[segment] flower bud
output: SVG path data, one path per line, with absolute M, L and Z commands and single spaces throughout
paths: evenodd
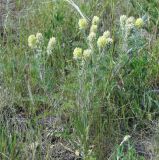
M 111 38 L 107 38 L 107 42 L 108 44 L 112 44 L 113 43 L 113 39 Z
M 121 17 L 120 15 L 120 25 L 122 29 L 123 29 L 126 23 L 127 17 L 126 15 L 122 15 Z
M 138 28 L 142 28 L 144 24 L 144 22 L 142 18 L 138 18 L 135 22 L 135 26 Z

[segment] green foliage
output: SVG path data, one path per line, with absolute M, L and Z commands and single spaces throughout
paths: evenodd
M 13 157 L 11 158 L 16 159 L 18 154 L 17 147 L 18 147 L 17 142 L 17 140 L 16 135 L 10 135 L 7 130 L 3 125 L 0 129 L 0 154 L 1 152 L 0 157 L 2 160 L 5 159 L 3 160 L 10 158 L 8 157 Z
M 137 155 L 135 148 L 129 143 L 127 149 L 123 149 L 126 148 L 124 146 L 120 146 L 117 148 L 117 152 L 115 156 L 114 155 L 114 160 L 120 160 L 118 159 L 127 160 L 144 160 L 145 158 L 141 156 Z
M 17 28 L 16 32 L 12 32 L 11 28 L 6 28 L 6 34 L 0 41 L 1 44 L 0 49 L 0 81 L 2 78 L 2 86 L 12 92 L 13 99 L 11 104 L 0 102 L 1 107 L 0 117 L 7 117 L 0 122 L 0 159 L 53 159 L 51 151 L 57 140 L 60 144 L 64 144 L 64 148 L 73 154 L 75 158 L 81 158 L 85 160 L 102 160 L 111 157 L 112 154 L 114 159 L 132 160 L 139 159 L 145 159 L 138 155 L 133 143 L 130 142 L 126 145 L 118 145 L 122 137 L 128 133 L 133 134 L 138 131 L 137 125 L 140 129 L 144 129 L 144 121 L 149 122 L 158 119 L 159 106 L 158 95 L 159 65 L 158 61 L 159 57 L 158 53 L 159 49 L 158 44 L 158 40 L 149 40 L 150 32 L 155 35 L 152 29 L 154 25 L 158 28 L 158 1 L 154 0 L 130 1 L 134 8 L 126 9 L 123 6 L 131 7 L 130 3 L 125 1 L 121 4 L 116 0 L 95 0 L 83 1 L 79 0 L 75 1 L 77 6 L 71 5 L 65 1 L 29 1 L 25 4 L 17 0 L 16 5 L 18 10 L 24 7 L 24 12 L 18 19 Z M 143 28 L 137 28 L 134 24 L 130 24 L 123 29 L 120 22 L 119 8 L 123 8 L 121 14 L 130 14 L 136 18 L 146 15 L 143 19 L 145 24 Z M 18 130 L 18 123 L 10 123 L 10 117 L 5 116 L 3 109 L 10 108 L 15 111 L 11 117 L 16 119 L 19 115 L 26 120 L 26 131 Z M 95 40 L 93 41 L 88 40 L 92 19 L 94 15 L 100 16 L 100 20 Z M 28 46 L 28 38 L 31 34 L 36 36 L 37 31 L 43 34 L 43 41 L 33 48 Z M 89 27 L 84 30 L 79 30 L 78 21 L 81 18 L 78 10 L 78 6 L 82 13 L 87 18 Z M 85 56 L 82 51 L 82 57 L 75 58 L 73 50 L 78 46 L 83 50 L 90 49 L 92 54 Z M 56 117 L 60 120 L 56 123 L 52 121 L 49 127 L 45 124 L 45 118 Z M 49 42 L 52 37 L 56 37 L 56 42 L 48 55 L 48 50 Z M 101 36 L 105 30 L 110 30 L 110 36 L 100 41 Z M 71 149 L 65 145 L 65 140 L 70 144 Z M 39 122 L 42 118 L 43 126 Z M 146 18 L 150 15 L 150 19 Z

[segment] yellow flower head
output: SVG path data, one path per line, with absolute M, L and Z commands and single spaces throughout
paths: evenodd
M 135 26 L 138 28 L 142 28 L 144 24 L 144 22 L 142 18 L 138 18 L 135 22 Z
M 105 38 L 109 38 L 110 36 L 110 31 L 105 31 L 103 34 L 103 35 Z
M 28 38 L 28 46 L 31 48 L 36 48 L 37 40 L 37 39 L 35 35 L 30 35 Z
M 98 26 L 96 25 L 92 25 L 90 29 L 90 32 L 92 32 L 96 33 L 98 28 Z
M 97 41 L 97 46 L 100 48 L 104 48 L 106 46 L 107 42 L 107 38 L 103 36 L 100 36 Z
M 73 58 L 76 59 L 81 59 L 82 57 L 82 49 L 80 48 L 75 48 L 73 52 Z
M 92 22 L 93 25 L 98 25 L 99 23 L 99 17 L 98 16 L 94 16 Z
M 37 32 L 39 33 L 36 34 L 37 43 L 39 43 L 39 44 L 43 42 L 43 37 L 42 33 Z
M 49 43 L 48 41 L 47 52 L 48 54 L 52 54 L 51 53 L 55 46 L 56 42 L 56 38 L 55 37 L 51 37 L 53 38 L 50 38 Z
M 88 37 L 89 42 L 90 42 L 94 41 L 96 37 L 96 33 L 92 32 L 91 31 Z
M 88 25 L 88 23 L 86 19 L 84 18 L 80 19 L 79 18 L 78 26 L 79 24 L 79 28 L 80 30 L 85 29 L 83 30 L 87 29 Z
M 92 53 L 91 49 L 86 49 L 85 51 L 84 49 L 83 56 L 84 59 L 89 59 L 91 55 L 91 51 Z

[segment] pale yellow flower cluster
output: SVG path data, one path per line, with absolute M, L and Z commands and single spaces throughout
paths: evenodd
M 83 51 L 83 58 L 86 60 L 90 58 L 92 53 L 91 49 L 87 49 Z
M 97 32 L 98 26 L 93 24 L 90 29 L 90 33 L 94 32 L 95 34 Z
M 44 39 L 42 33 L 39 33 L 39 32 L 35 35 L 33 35 L 33 34 L 28 37 L 28 46 L 33 49 L 40 49 L 42 45 L 42 44 L 44 41 Z M 48 43 L 47 48 L 47 53 L 49 56 L 52 52 L 52 51 L 54 48 L 56 44 L 56 38 L 55 37 L 51 37 Z
M 81 18 L 83 19 L 79 19 L 78 26 L 79 24 L 79 29 L 82 30 L 86 30 L 88 26 L 88 23 L 86 18 Z
M 50 38 L 50 39 L 48 43 L 47 50 L 47 54 L 50 55 L 51 54 L 53 49 L 54 49 L 56 43 L 56 39 L 57 38 L 54 37 Z
M 97 41 L 97 46 L 100 48 L 104 48 L 107 44 L 111 44 L 113 41 L 111 37 L 110 39 L 110 33 L 109 31 L 105 31 L 102 36 L 99 37 Z M 90 29 L 90 33 L 88 37 L 89 42 L 93 42 L 91 41 L 95 40 L 98 27 L 100 19 L 99 21 L 99 17 L 95 16 L 94 16 L 92 21 L 92 25 Z
M 92 22 L 93 25 L 98 25 L 100 21 L 100 20 L 98 16 L 94 16 Z
M 77 59 L 81 59 L 82 57 L 82 51 L 83 53 L 82 48 L 75 48 L 73 52 L 73 58 L 77 60 Z
M 90 34 L 92 32 L 96 33 L 98 28 L 99 20 L 100 22 L 99 17 L 95 16 L 94 16 L 92 20 L 92 25 L 90 29 Z
M 38 44 L 42 44 L 43 40 L 43 36 L 41 32 L 40 34 L 39 31 L 36 35 L 37 41 Z
M 110 31 L 105 31 L 102 36 L 99 37 L 97 41 L 97 46 L 101 49 L 105 47 L 106 47 L 106 45 L 114 43 L 113 42 L 113 40 L 110 36 Z
M 97 31 L 98 29 L 98 25 L 100 20 L 98 16 L 94 16 L 92 20 L 92 24 L 90 28 L 90 32 L 88 37 L 88 41 L 91 43 L 95 40 Z
M 105 31 L 103 34 L 104 37 L 109 38 L 110 36 L 110 31 Z
M 87 39 L 88 39 L 88 40 L 91 44 L 96 38 L 96 33 L 92 32 L 90 32 L 90 33 Z
M 142 28 L 144 26 L 144 22 L 142 18 L 138 18 L 135 22 L 135 26 L 138 28 Z
M 125 28 L 124 27 L 126 23 L 127 17 L 126 15 L 122 15 L 121 17 L 120 15 L 120 24 L 121 28 Z
M 120 23 L 121 29 L 125 30 L 124 29 L 130 30 L 135 27 L 138 28 L 142 28 L 144 26 L 144 22 L 142 18 L 135 19 L 134 17 L 127 17 L 126 15 L 122 15 L 121 17 L 120 15 Z
M 28 46 L 33 49 L 34 48 L 36 48 L 37 40 L 36 36 L 34 35 L 30 35 L 28 38 Z
M 89 43 L 89 48 L 83 51 L 82 48 L 75 48 L 73 52 L 73 58 L 77 60 L 83 59 L 86 60 L 90 58 L 93 53 L 93 49 L 94 43 L 92 42 L 95 42 L 97 36 L 96 35 L 98 30 L 98 26 L 100 21 L 99 17 L 95 16 L 94 16 L 92 20 L 92 21 L 89 34 L 87 38 Z M 108 45 L 113 43 L 113 39 L 111 38 L 110 33 L 109 31 L 105 31 L 102 36 L 99 37 L 96 43 L 96 44 L 99 49 L 103 49 L 104 48 Z M 85 29 L 89 26 L 87 26 L 87 22 L 86 19 L 80 19 L 78 25 L 79 25 L 79 29 Z
M 73 52 L 73 58 L 76 60 L 85 59 L 86 60 L 90 58 L 91 57 L 91 53 L 92 53 L 91 49 L 87 49 L 83 51 L 82 48 L 75 48 Z
M 37 48 L 37 46 L 41 44 L 43 41 L 43 35 L 42 34 L 38 32 L 36 35 L 33 34 L 28 37 L 28 46 L 33 49 L 36 48 Z
M 125 28 L 126 26 L 127 30 L 129 30 L 133 29 L 134 25 L 135 19 L 132 15 L 131 17 L 127 18 Z
M 97 46 L 100 48 L 104 48 L 106 46 L 107 42 L 106 37 L 102 36 L 100 36 L 97 41 Z

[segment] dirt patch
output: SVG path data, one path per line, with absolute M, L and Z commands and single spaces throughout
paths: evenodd
M 150 123 L 145 123 L 147 127 L 147 129 L 145 126 L 145 129 L 137 132 L 132 136 L 134 136 L 133 138 L 135 146 L 136 151 L 138 154 L 138 155 L 142 156 L 147 160 L 158 160 L 159 158 L 159 127 L 159 121 L 153 121 Z

